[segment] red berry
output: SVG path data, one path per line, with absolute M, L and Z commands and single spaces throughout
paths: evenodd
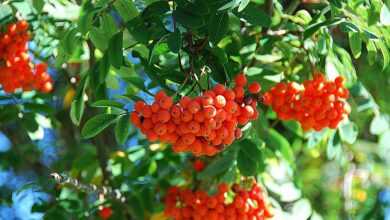
M 113 212 L 111 208 L 109 207 L 103 207 L 100 211 L 99 209 L 99 214 L 100 218 L 103 218 L 101 219 L 105 220 L 109 219 L 112 215 Z

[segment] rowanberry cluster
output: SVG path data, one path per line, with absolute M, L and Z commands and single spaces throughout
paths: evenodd
M 167 96 L 162 90 L 155 95 L 155 100 L 153 104 L 149 105 L 142 101 L 135 102 L 135 110 L 131 114 L 131 122 L 145 134 L 150 141 L 156 141 L 158 140 L 172 144 L 174 152 L 191 152 L 196 156 L 206 155 L 212 156 L 219 152 L 226 146 L 230 145 L 236 139 L 241 137 L 242 133 L 239 127 L 258 117 L 257 102 L 253 99 L 245 96 L 245 87 L 247 84 L 247 79 L 243 74 L 239 74 L 235 79 L 235 88 L 229 89 L 219 83 L 211 90 L 206 91 L 200 96 L 192 98 L 186 96 L 182 97 L 178 103 L 174 103 L 172 97 Z M 261 88 L 259 84 L 255 82 L 248 86 L 249 92 L 253 94 L 259 93 Z
M 230 190 L 228 185 L 224 184 L 220 184 L 218 187 L 218 192 L 214 195 L 209 195 L 205 192 L 200 190 L 194 191 L 187 189 L 183 189 L 176 187 L 171 187 L 168 192 L 165 198 L 165 208 L 164 212 L 167 217 L 176 220 L 198 220 L 202 219 L 213 220 L 262 220 L 273 216 L 270 212 L 269 207 L 266 203 L 262 189 L 258 184 L 254 183 L 249 190 L 240 187 L 239 185 L 234 185 Z
M 322 74 L 315 74 L 313 80 L 307 80 L 300 84 L 294 82 L 286 83 L 280 83 L 264 94 L 264 103 L 271 106 L 281 120 L 296 120 L 300 122 L 304 130 L 308 130 L 312 129 L 319 131 L 326 127 L 333 128 L 331 129 L 337 128 L 338 124 L 350 113 L 350 107 L 346 100 L 349 95 L 349 91 L 343 85 L 343 77 L 338 77 L 333 81 L 327 81 Z
M 17 89 L 22 89 L 25 91 L 35 89 L 46 93 L 51 91 L 53 86 L 52 80 L 50 76 L 46 71 L 47 67 L 46 64 L 37 64 L 34 69 L 34 65 L 30 61 L 28 53 L 28 48 L 27 43 L 29 39 L 28 29 L 29 25 L 26 21 L 21 21 L 7 25 L 6 33 L 0 33 L 0 83 L 4 91 L 9 93 L 13 92 Z

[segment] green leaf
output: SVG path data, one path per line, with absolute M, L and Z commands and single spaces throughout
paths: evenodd
M 390 61 L 390 57 L 389 52 L 387 47 L 383 41 L 380 40 L 375 42 L 376 47 L 381 51 L 383 59 L 383 66 L 382 70 L 383 70 L 389 65 Z
M 240 145 L 240 149 L 237 156 L 237 165 L 239 169 L 241 174 L 245 176 L 252 176 L 256 175 L 258 169 L 262 161 L 262 153 L 259 146 L 255 143 L 247 139 L 245 139 L 236 144 Z
M 78 34 L 78 30 L 76 28 L 72 28 L 72 29 L 67 30 L 63 38 L 62 37 L 61 45 L 67 55 L 72 55 L 74 52 L 76 47 L 79 46 L 74 42 L 79 42 L 80 40 L 80 38 L 76 35 Z
M 340 18 L 333 18 L 328 20 L 316 23 L 314 23 L 308 26 L 304 31 L 304 39 L 306 39 L 316 33 L 320 28 L 328 26 L 333 26 L 343 22 L 344 20 Z
M 117 120 L 117 115 L 109 114 L 100 114 L 93 117 L 87 121 L 82 129 L 81 134 L 81 136 L 85 139 L 91 138 L 95 136 Z
M 123 79 L 127 81 L 128 82 L 129 82 L 138 88 L 142 90 L 146 89 L 145 88 L 144 81 L 140 76 L 136 75 L 130 75 L 132 76 L 128 76 Z
M 34 0 L 32 1 L 33 7 L 38 11 L 36 12 L 41 13 L 43 8 L 45 4 L 44 0 Z
M 78 87 L 73 101 L 72 102 L 70 112 L 70 117 L 72 121 L 75 125 L 79 125 L 84 112 L 85 106 L 84 98 L 85 90 L 89 82 L 89 78 L 88 73 L 82 78 Z
M 116 101 L 110 100 L 99 100 L 97 101 L 92 104 L 91 103 L 91 107 L 110 107 L 121 108 L 121 109 L 125 106 L 121 103 Z
M 216 14 L 212 15 L 210 20 L 208 29 L 209 37 L 210 41 L 214 43 L 216 45 L 226 34 L 228 30 L 229 26 L 229 17 L 227 12 L 223 12 L 225 13 Z
M 358 32 L 349 32 L 349 44 L 354 58 L 356 59 L 360 57 L 361 53 L 361 49 L 362 41 Z
M 234 163 L 236 155 L 236 152 L 232 150 L 222 155 L 218 158 L 212 161 L 206 168 L 206 169 L 199 173 L 199 178 L 203 179 L 208 178 L 212 178 L 227 171 Z
M 328 159 L 333 159 L 337 157 L 341 152 L 341 142 L 340 137 L 338 132 L 333 131 L 332 135 L 331 135 L 327 145 L 327 155 Z
M 367 22 L 369 26 L 372 25 L 374 25 L 379 21 L 380 17 L 381 9 L 382 4 L 381 1 L 378 1 L 374 0 L 376 1 L 371 1 L 370 0 L 371 4 L 368 10 L 368 22 Z
M 246 152 L 242 150 L 241 149 L 238 153 L 237 158 L 237 166 L 240 172 L 243 176 L 252 176 L 256 175 L 257 165 L 256 161 L 253 161 L 249 155 Z
M 250 0 L 241 0 L 240 3 L 239 7 L 238 8 L 238 12 L 240 12 L 244 10 L 248 5 L 250 2 Z
M 188 28 L 195 29 L 197 29 L 205 25 L 206 23 L 204 17 L 191 13 L 179 8 L 173 12 L 173 16 L 174 16 L 177 22 Z
M 118 69 L 122 66 L 123 62 L 123 53 L 122 49 L 123 45 L 123 32 L 119 32 L 112 37 L 109 44 L 108 53 L 110 64 L 114 67 Z
M 341 128 L 338 129 L 340 136 L 341 140 L 346 142 L 350 144 L 352 144 L 356 141 L 358 134 L 358 129 L 356 125 L 352 122 L 350 122 L 339 127 Z
M 330 0 L 330 3 L 334 6 L 338 8 L 341 8 L 342 7 L 341 0 Z
M 108 54 L 106 53 L 99 62 L 98 66 L 99 70 L 99 75 L 98 80 L 100 84 L 104 83 L 108 73 L 110 69 L 110 64 Z
M 375 135 L 379 135 L 383 133 L 389 129 L 389 123 L 387 119 L 384 115 L 379 114 L 375 116 L 371 122 L 370 127 L 370 133 Z
M 173 52 L 178 53 L 182 46 L 182 36 L 179 30 L 177 29 L 172 33 L 168 36 L 167 41 L 169 49 Z
M 90 38 L 94 44 L 99 50 L 103 51 L 107 49 L 108 45 L 109 42 L 111 38 L 117 31 L 117 27 L 114 20 L 112 16 L 108 14 L 103 14 L 100 18 L 100 25 L 98 28 L 94 27 L 90 30 L 89 35 Z
M 12 10 L 10 6 L 6 4 L 7 5 L 0 4 L 0 24 L 2 24 L 6 22 L 9 18 L 12 18 Z
M 264 27 L 269 27 L 271 24 L 271 18 L 260 8 L 255 4 L 253 3 L 251 3 L 240 13 L 241 17 L 242 17 L 247 20 L 247 21 L 253 25 L 258 25 Z
M 375 63 L 377 55 L 377 50 L 375 44 L 374 45 L 373 41 L 368 41 L 366 45 L 367 50 L 367 54 L 368 62 L 371 66 L 372 65 Z
M 114 1 L 114 6 L 117 11 L 124 21 L 125 22 L 127 22 L 139 15 L 139 13 L 132 0 L 118 0 Z
M 268 133 L 265 138 L 266 145 L 271 148 L 275 150 L 278 150 L 284 158 L 287 161 L 292 164 L 294 160 L 294 155 L 292 151 L 291 147 L 287 139 L 282 135 L 274 129 L 270 129 L 268 132 Z
M 284 126 L 295 134 L 300 137 L 303 137 L 303 130 L 299 123 L 295 121 L 289 120 L 291 121 L 284 121 L 282 122 Z
M 96 12 L 91 1 L 85 1 L 85 2 L 82 7 L 78 22 L 78 27 L 81 33 L 84 34 L 85 34 L 92 29 L 93 18 Z
M 115 129 L 115 135 L 116 139 L 119 144 L 124 144 L 126 141 L 130 133 L 130 128 L 129 115 L 125 114 L 127 115 L 124 115 L 120 116 L 116 124 Z

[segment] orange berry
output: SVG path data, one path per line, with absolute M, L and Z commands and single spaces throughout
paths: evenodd
M 171 121 L 167 123 L 167 132 L 170 133 L 176 132 L 175 131 L 176 129 L 176 125 Z
M 215 104 L 214 103 L 214 100 L 212 96 L 204 95 L 201 100 L 202 104 L 202 106 L 206 106 Z
M 193 118 L 193 114 L 188 110 L 184 110 L 181 115 L 181 120 L 184 122 L 188 122 L 192 120 Z
M 235 137 L 236 139 L 240 139 L 242 136 L 242 130 L 240 128 L 236 128 L 235 133 Z
M 244 125 L 248 123 L 249 119 L 249 118 L 242 115 L 243 116 L 239 116 L 237 119 L 237 120 L 240 125 Z
M 171 97 L 167 96 L 168 97 L 164 97 L 160 99 L 159 103 L 161 107 L 161 108 L 166 109 L 172 108 L 170 107 L 173 105 L 173 101 Z
M 160 123 L 158 124 L 156 124 L 154 128 L 154 132 L 158 135 L 160 136 L 164 135 L 167 131 L 167 127 L 166 124 Z
M 225 86 L 224 86 L 221 84 L 216 84 L 214 88 L 213 89 L 214 92 L 218 95 L 222 95 L 225 91 L 226 90 Z
M 226 100 L 230 101 L 228 100 L 234 100 L 235 98 L 235 92 L 233 90 L 229 89 L 227 89 L 223 94 L 223 95 L 226 99 Z
M 188 126 L 188 129 L 191 133 L 196 134 L 200 131 L 200 125 L 199 123 L 195 121 L 191 121 L 190 123 L 189 121 L 187 128 Z
M 210 105 L 211 106 L 205 106 L 203 110 L 205 118 L 208 119 L 212 118 L 216 116 L 217 111 L 215 107 Z
M 179 102 L 182 108 L 187 108 L 187 105 L 191 102 L 191 98 L 187 96 L 185 96 L 181 98 L 180 102 Z
M 234 79 L 236 87 L 244 87 L 247 83 L 247 79 L 245 75 L 243 74 L 245 73 L 239 73 L 241 74 L 236 75 L 235 79 Z
M 147 130 L 146 135 L 149 141 L 153 142 L 158 140 L 158 135 L 152 130 Z
M 248 87 L 248 91 L 252 94 L 256 94 L 260 92 L 261 91 L 261 87 L 259 83 L 258 82 L 255 82 L 251 83 Z
M 167 97 L 166 93 L 162 90 L 161 90 L 155 94 L 155 100 L 160 101 L 162 98 Z
M 188 146 L 192 144 L 195 140 L 195 136 L 192 134 L 186 134 L 182 136 L 182 140 L 184 144 Z
M 227 101 L 227 102 L 224 108 L 227 113 L 232 114 L 236 113 L 238 109 L 238 106 L 236 102 L 232 101 Z
M 195 114 L 194 115 L 194 120 L 200 123 L 204 121 L 205 119 L 204 111 L 199 111 Z
M 174 105 L 171 109 L 171 116 L 174 118 L 180 118 L 181 114 L 181 107 L 177 105 Z
M 201 108 L 200 104 L 196 101 L 194 100 L 190 102 L 187 107 L 189 111 L 193 114 L 197 113 Z
M 217 95 L 214 100 L 215 106 L 218 108 L 222 108 L 226 105 L 226 101 L 225 97 L 221 95 Z
M 216 120 L 221 122 L 225 120 L 227 116 L 227 112 L 226 114 L 225 110 L 221 109 L 218 109 L 215 117 Z
M 160 107 L 160 105 L 156 102 L 154 102 L 151 106 L 152 112 L 155 113 L 159 111 Z
M 146 105 L 145 102 L 141 101 L 137 101 L 135 104 L 135 111 L 139 113 L 141 113 L 144 106 Z
M 141 125 L 141 121 L 137 113 L 133 111 L 132 113 L 131 111 L 130 118 L 131 122 L 136 126 L 139 127 Z
M 204 169 L 205 165 L 203 161 L 198 159 L 194 161 L 193 166 L 194 170 L 198 172 L 202 171 Z
M 239 86 L 237 88 L 237 85 L 234 89 L 235 95 L 236 95 L 236 99 L 244 98 L 245 92 L 244 88 Z
M 46 82 L 43 86 L 41 90 L 43 93 L 48 93 L 52 91 L 53 89 L 53 84 L 50 82 Z
M 99 215 L 101 219 L 105 220 L 109 219 L 112 215 L 112 213 L 113 213 L 111 208 L 109 207 L 104 207 L 103 209 L 99 210 Z
M 150 106 L 148 105 L 144 105 L 141 112 L 142 116 L 146 118 L 150 118 L 152 115 L 152 111 Z
M 253 116 L 254 114 L 254 110 L 252 106 L 248 105 L 244 106 L 246 107 L 241 108 L 241 115 L 243 115 L 245 117 L 249 118 Z
M 170 115 L 169 111 L 165 110 L 162 110 L 158 112 L 158 120 L 163 123 L 165 123 L 169 121 L 170 119 Z
M 146 130 L 148 130 L 152 128 L 153 128 L 154 125 L 151 119 L 147 118 L 145 118 L 142 123 L 142 128 Z

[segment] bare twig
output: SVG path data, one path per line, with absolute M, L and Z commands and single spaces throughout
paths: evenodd
M 87 184 L 83 183 L 78 180 L 68 176 L 69 175 L 54 172 L 54 173 L 49 174 L 51 175 L 49 176 L 55 180 L 57 184 L 64 185 L 70 185 L 83 192 L 89 193 L 93 193 L 102 194 L 109 198 L 118 200 L 122 202 L 126 202 L 126 199 L 120 190 L 105 186 L 99 186 L 92 184 Z

